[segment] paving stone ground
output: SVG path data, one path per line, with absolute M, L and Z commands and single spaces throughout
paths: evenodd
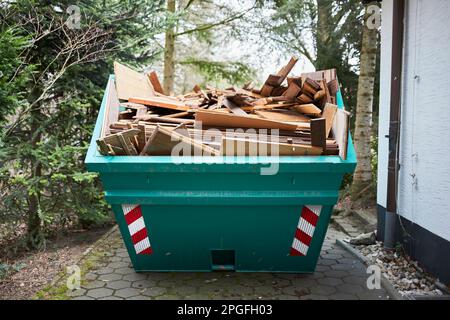
M 366 285 L 367 277 L 365 266 L 350 253 L 338 246 L 335 242 L 336 238 L 343 238 L 346 236 L 331 226 L 328 231 L 322 250 L 315 274 L 252 273 L 217 272 L 207 273 L 134 273 L 126 248 L 122 247 L 118 249 L 107 264 L 86 274 L 83 288 L 68 293 L 75 300 L 135 299 L 284 299 L 296 300 L 315 299 L 390 299 L 384 288 L 369 290 Z M 117 233 L 113 236 L 121 236 Z

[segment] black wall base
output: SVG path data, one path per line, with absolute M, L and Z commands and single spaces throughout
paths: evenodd
M 443 284 L 450 285 L 450 242 L 442 238 L 405 218 L 398 216 L 395 231 L 395 236 L 396 242 L 401 243 L 405 250 L 413 259 L 417 260 L 421 267 L 438 278 Z M 378 204 L 377 207 L 378 222 L 377 229 L 377 237 L 379 241 L 384 241 L 384 225 L 386 209 Z

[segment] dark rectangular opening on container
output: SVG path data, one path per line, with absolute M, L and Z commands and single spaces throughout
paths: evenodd
M 211 261 L 212 267 L 211 265 L 212 270 L 221 271 L 234 271 L 235 269 L 235 251 L 233 250 L 229 250 L 220 249 L 216 250 L 211 250 Z

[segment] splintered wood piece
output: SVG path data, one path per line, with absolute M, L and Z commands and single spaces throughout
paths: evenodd
M 155 71 L 151 71 L 148 75 L 149 80 L 153 87 L 155 91 L 159 93 L 164 95 L 165 94 L 161 84 Z
M 250 139 L 225 136 L 222 138 L 221 149 L 221 154 L 227 156 L 252 156 L 263 155 L 274 156 L 278 155 L 283 156 L 308 155 L 320 155 L 322 152 L 322 148 L 304 144 L 282 143 L 276 142 L 268 141 Z
M 148 78 L 143 74 L 137 72 L 117 62 L 114 62 L 114 66 L 115 80 L 118 97 L 120 99 L 127 100 L 131 97 L 141 97 L 145 99 L 151 97 L 155 95 L 155 91 Z
M 321 147 L 323 151 L 324 150 L 326 149 L 326 123 L 324 118 L 319 118 L 317 119 L 312 119 L 310 123 L 311 133 L 311 144 L 312 146 Z
M 321 114 L 321 110 L 316 106 L 313 104 L 304 104 L 300 105 L 297 105 L 293 107 L 295 110 L 301 113 L 309 115 L 314 115 L 316 116 Z
M 321 117 L 324 118 L 325 118 L 326 124 L 326 137 L 329 137 L 331 129 L 333 124 L 334 118 L 338 108 L 336 105 L 328 103 L 326 103 L 323 110 Z
M 130 102 L 139 103 L 145 105 L 159 107 L 169 109 L 182 111 L 186 111 L 190 109 L 187 105 L 180 101 L 175 100 L 167 98 L 168 97 L 156 97 L 156 96 L 145 98 L 136 96 L 128 98 Z
M 244 111 L 234 103 L 228 98 L 224 98 L 222 102 L 231 112 L 237 115 L 246 116 L 247 116 L 247 113 Z
M 258 117 L 249 115 L 245 116 L 241 116 L 233 114 L 229 114 L 206 110 L 197 110 L 195 117 L 196 122 L 201 121 L 204 126 L 232 128 L 257 128 L 278 129 L 290 131 L 294 131 L 297 129 L 297 125 L 276 121 L 258 118 Z
M 203 156 L 218 155 L 221 154 L 215 149 L 198 142 L 191 138 L 171 130 L 157 126 L 150 137 L 140 155 L 171 155 L 175 148 L 180 148 L 180 153 L 176 155 L 185 156 L 199 155 Z
M 349 122 L 350 113 L 342 109 L 338 109 L 335 115 L 332 128 L 332 135 L 339 147 L 339 156 L 344 160 L 346 160 L 347 156 Z
M 255 110 L 254 113 L 259 116 L 263 118 L 277 121 L 296 122 L 309 122 L 310 118 L 292 110 L 279 109 L 277 110 Z

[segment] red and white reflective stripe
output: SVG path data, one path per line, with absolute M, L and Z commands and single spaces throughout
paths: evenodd
M 303 207 L 297 228 L 291 248 L 290 256 L 306 256 L 308 250 L 314 233 L 315 228 L 321 212 L 322 206 L 318 205 L 309 205 Z
M 137 254 L 148 255 L 152 253 L 152 249 L 150 243 L 146 226 L 142 215 L 142 211 L 140 205 L 134 204 L 123 204 L 122 207 L 125 218 L 136 253 Z

